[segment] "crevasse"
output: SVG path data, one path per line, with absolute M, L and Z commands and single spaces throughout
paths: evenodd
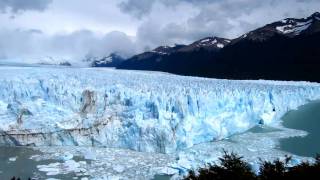
M 171 153 L 200 143 L 222 139 L 234 134 L 243 132 L 256 125 L 261 123 L 273 126 L 279 126 L 281 122 L 280 117 L 286 112 L 310 101 L 320 99 L 320 85 L 316 83 L 300 82 L 256 81 L 243 81 L 223 80 L 178 76 L 164 73 L 131 71 L 123 71 L 110 69 L 27 67 L 0 67 L 0 145 L 31 145 L 35 146 L 46 145 L 100 146 L 132 149 L 138 151 Z

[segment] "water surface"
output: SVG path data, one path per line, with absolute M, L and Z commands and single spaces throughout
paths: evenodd
M 0 179 L 3 180 L 11 179 L 14 176 L 18 178 L 19 176 L 21 180 L 26 180 L 29 178 L 40 179 L 44 179 L 48 178 L 45 172 L 38 171 L 37 165 L 44 165 L 57 162 L 63 162 L 56 160 L 47 160 L 35 161 L 29 157 L 36 155 L 41 155 L 41 152 L 27 147 L 0 147 Z M 64 179 L 71 179 L 77 176 L 73 173 L 68 174 L 62 174 L 51 176 L 51 178 Z M 80 158 L 76 157 L 73 159 L 77 160 Z
M 316 153 L 320 153 L 320 101 L 316 101 L 300 107 L 298 110 L 291 111 L 286 114 L 283 118 L 283 125 L 288 128 L 302 130 L 307 131 L 308 135 L 305 137 L 294 137 L 280 140 L 280 149 L 297 155 L 304 156 L 315 157 Z

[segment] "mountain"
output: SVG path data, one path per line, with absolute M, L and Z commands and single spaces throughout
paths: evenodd
M 47 57 L 35 58 L 37 59 L 33 59 L 31 60 L 36 62 L 36 64 L 45 65 L 63 66 L 72 66 L 72 64 L 67 59 L 58 57 L 46 56 Z
M 290 18 L 270 24 L 256 30 L 250 32 L 241 37 L 234 40 L 215 57 L 212 64 L 208 68 L 203 67 L 201 75 L 211 77 L 239 79 L 266 79 L 289 80 L 293 80 L 320 81 L 320 75 L 317 70 L 320 68 L 320 46 L 319 42 L 320 38 L 320 13 L 316 13 L 307 18 L 301 19 L 296 19 Z
M 249 39 L 253 41 L 263 41 L 268 40 L 273 37 L 277 35 L 279 35 L 289 37 L 293 37 L 304 34 L 312 34 L 316 33 L 320 31 L 320 13 L 317 12 L 313 14 L 310 17 L 301 19 L 292 18 L 288 18 L 280 21 L 269 24 L 263 27 L 250 32 L 240 37 L 240 39 Z M 233 42 L 237 42 L 238 39 Z
M 176 45 L 172 47 L 168 46 L 161 46 L 151 51 L 151 53 L 153 53 L 163 55 L 168 55 L 177 51 L 180 49 L 184 48 L 186 46 L 184 45 L 180 45 L 176 44 Z
M 171 72 L 181 74 L 185 74 L 181 72 L 180 73 L 179 69 L 187 69 L 193 65 L 179 61 L 185 59 L 190 58 L 193 53 L 203 52 L 202 56 L 206 56 L 219 51 L 232 41 L 227 39 L 216 37 L 208 37 L 203 39 L 202 39 L 193 43 L 189 45 L 176 45 L 172 47 L 168 46 L 161 46 L 151 51 L 136 55 L 128 59 L 119 65 L 117 68 L 124 69 L 150 70 Z
M 210 51 L 217 51 L 223 48 L 229 43 L 232 42 L 228 39 L 227 39 L 216 37 L 209 37 L 202 39 L 191 44 L 180 49 L 179 48 L 179 52 L 187 52 L 199 50 L 202 48 L 207 50 Z
M 86 60 L 89 62 L 91 62 L 91 67 L 115 67 L 117 66 L 125 60 L 124 58 L 119 55 L 115 53 L 112 53 L 108 56 L 100 58 L 92 57 Z
M 195 42 L 189 45 L 178 49 L 165 56 L 158 57 L 137 55 L 120 64 L 117 68 L 126 69 L 133 69 L 162 71 L 185 75 L 200 76 L 217 78 L 240 79 L 263 79 L 286 80 L 298 80 L 315 81 L 320 82 L 320 73 L 317 72 L 320 67 L 320 13 L 315 13 L 308 17 L 300 19 L 293 18 L 289 18 L 269 24 L 245 34 L 235 39 L 231 40 L 220 38 L 206 38 Z
M 149 51 L 133 56 L 130 60 L 135 61 L 137 61 L 149 59 L 153 59 L 157 61 L 158 61 L 163 57 L 167 56 L 185 47 L 185 45 L 176 45 L 172 47 L 168 46 L 161 46 L 156 48 L 156 49 Z

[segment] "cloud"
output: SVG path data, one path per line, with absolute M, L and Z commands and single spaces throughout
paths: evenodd
M 1 24 L 0 33 L 0 56 L 9 58 L 20 57 L 53 56 L 70 57 L 74 59 L 79 59 L 88 54 L 100 56 L 116 51 L 129 56 L 160 45 L 187 44 L 208 36 L 217 36 L 229 38 L 235 38 L 249 31 L 269 23 L 288 17 L 305 17 L 320 9 L 320 0 L 314 0 L 188 0 L 86 0 L 0 0 L 0 20 Z M 13 20 L 8 15 L 19 14 Z M 41 14 L 34 11 L 41 11 Z
M 52 57 L 65 58 L 75 62 L 83 59 L 86 55 L 105 56 L 113 52 L 117 52 L 126 57 L 135 53 L 135 45 L 129 36 L 123 33 L 114 31 L 103 35 L 97 35 L 96 33 L 86 30 L 82 30 L 71 33 L 63 34 L 47 35 L 38 30 L 21 30 L 17 29 L 15 30 L 0 30 L 0 58 L 5 59 L 22 59 L 25 61 L 36 61 L 44 57 Z
M 194 5 L 202 4 L 204 2 L 209 2 L 213 0 L 125 0 L 118 4 L 119 7 L 124 13 L 129 14 L 139 19 L 140 19 L 145 16 L 150 14 L 154 5 L 155 4 L 160 3 L 165 5 L 168 7 L 174 7 L 184 2 L 191 3 Z
M 24 11 L 30 10 L 37 11 L 41 11 L 45 10 L 52 1 L 53 0 L 1 0 L 0 3 L 0 12 L 4 13 L 9 12 L 16 14 L 17 13 Z
M 136 18 L 140 18 L 142 22 L 137 31 L 137 37 L 139 41 L 143 42 L 149 46 L 154 47 L 161 44 L 188 43 L 207 36 L 217 36 L 229 38 L 235 38 L 247 32 L 271 22 L 290 17 L 302 18 L 310 15 L 314 12 L 320 9 L 320 0 L 266 0 L 204 0 L 152 0 L 148 4 L 142 3 L 137 4 L 138 0 L 127 0 L 122 3 L 131 8 L 130 12 L 122 8 L 122 11 Z M 190 15 L 185 18 L 181 17 L 180 12 L 184 12 Z M 166 17 L 161 19 L 162 16 Z
M 150 13 L 152 7 L 154 2 L 156 2 L 153 0 L 127 0 L 129 1 L 119 3 L 119 8 L 125 13 L 127 13 L 132 15 L 135 17 L 140 19 L 143 16 Z

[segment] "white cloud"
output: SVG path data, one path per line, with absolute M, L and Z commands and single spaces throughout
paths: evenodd
M 87 30 L 76 31 L 72 33 L 62 34 L 58 34 L 51 36 L 44 34 L 38 30 L 31 30 L 27 31 L 19 30 L 0 30 L 0 57 L 7 59 L 15 59 L 19 58 L 31 60 L 36 60 L 36 59 L 48 56 L 67 58 L 73 60 L 80 60 L 84 57 L 89 54 L 97 56 L 106 56 L 113 52 L 118 52 L 125 56 L 132 55 L 135 51 L 133 42 L 130 37 L 123 33 L 114 31 L 101 36 L 99 36 L 92 32 Z

